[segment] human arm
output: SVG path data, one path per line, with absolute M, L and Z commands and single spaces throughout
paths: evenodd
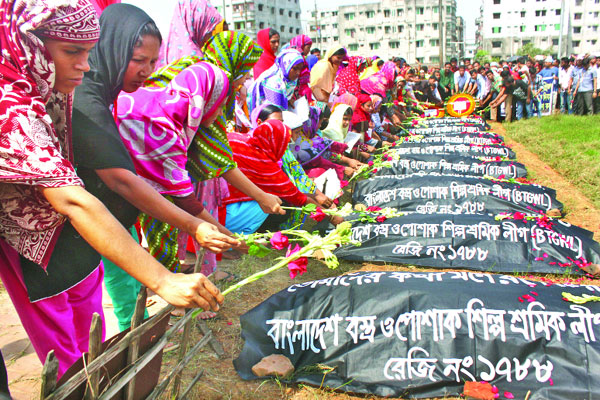
M 328 93 L 324 90 L 318 87 L 312 87 L 312 92 L 316 100 L 319 101 L 323 102 L 328 103 L 329 101 L 330 94 Z
M 99 177 L 107 186 L 141 211 L 157 219 L 184 231 L 193 236 L 201 246 L 215 252 L 220 252 L 239 245 L 239 241 L 220 233 L 216 227 L 188 213 L 166 199 L 153 188 L 144 180 L 127 169 L 121 168 L 108 168 L 95 170 Z
M 237 189 L 249 196 L 258 202 L 263 212 L 271 214 L 285 214 L 285 211 L 281 207 L 282 202 L 280 198 L 271 194 L 267 193 L 262 190 L 246 177 L 237 167 L 226 172 L 222 176 L 225 180 Z
M 43 195 L 56 210 L 67 217 L 73 226 L 89 244 L 101 254 L 113 262 L 137 280 L 156 293 L 169 303 L 178 307 L 200 307 L 206 310 L 218 311 L 218 304 L 222 304 L 223 297 L 215 286 L 202 274 L 185 275 L 172 273 L 165 268 L 137 243 L 119 222 L 115 219 L 101 202 L 80 186 L 65 186 L 57 188 L 45 188 L 41 189 Z

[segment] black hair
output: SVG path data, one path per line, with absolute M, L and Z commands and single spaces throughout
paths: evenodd
M 510 76 L 510 72 L 507 70 L 503 69 L 500 73 L 500 76 L 503 78 L 509 77 Z
M 385 63 L 384 60 L 379 59 L 376 64 L 377 66 L 381 68 L 384 64 Z
M 345 118 L 346 116 L 351 117 L 353 115 L 353 111 L 352 107 L 348 107 L 344 113 Z
M 480 66 L 478 70 L 479 73 L 485 73 L 485 67 Z
M 503 81 L 504 85 L 506 86 L 510 86 L 514 84 L 515 82 L 514 78 L 513 77 L 509 75 L 510 76 L 505 77 Z
M 263 121 L 267 120 L 270 115 L 277 112 L 281 112 L 282 110 L 279 106 L 272 104 L 268 104 L 261 110 L 257 118 L 262 121 Z
M 456 57 L 454 57 L 450 59 L 450 63 L 455 62 L 457 62 L 458 61 Z
M 591 60 L 590 57 L 586 57 L 582 62 L 582 66 L 585 67 L 589 66 Z
M 310 54 L 314 54 L 318 52 L 319 54 L 321 51 L 321 50 L 317 48 L 313 48 L 312 50 L 311 48 Z
M 328 106 L 330 105 L 326 105 L 322 111 L 320 115 L 320 118 L 329 119 L 331 115 L 331 108 Z
M 568 57 L 562 57 L 561 60 L 562 62 L 566 62 L 568 63 L 570 61 Z
M 270 40 L 273 36 L 278 35 L 279 35 L 279 32 L 273 28 L 269 28 L 269 38 Z
M 159 43 L 162 43 L 162 36 L 155 22 L 151 20 L 146 23 L 140 30 L 137 38 L 134 47 L 140 47 L 143 43 L 142 39 L 146 36 L 150 36 L 154 37 L 158 39 Z
M 408 74 L 412 75 L 416 75 L 416 70 L 413 68 L 412 68 L 408 70 L 406 74 L 408 75 Z
M 530 67 L 529 69 L 529 73 L 533 75 L 535 75 L 537 73 L 537 69 L 534 67 Z
M 507 61 L 503 60 L 500 60 L 499 63 L 499 65 L 501 65 Z
M 466 69 L 466 66 L 463 64 L 462 64 L 457 68 L 460 69 Z
M 425 73 L 429 72 L 428 71 L 428 67 L 427 66 L 423 66 L 422 68 Z
M 332 57 L 335 56 L 343 56 L 347 54 L 346 49 L 344 48 L 342 48 L 340 49 L 333 54 Z
M 445 65 L 446 66 L 450 65 L 451 67 L 451 62 L 446 62 Z
M 527 57 L 521 56 L 523 57 L 519 57 L 517 61 L 519 62 L 517 63 L 525 64 L 527 59 L 525 58 Z

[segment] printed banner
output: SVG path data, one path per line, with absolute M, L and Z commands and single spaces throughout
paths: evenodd
M 547 216 L 534 221 L 526 221 L 518 212 L 509 219 L 499 220 L 492 216 L 484 215 L 411 214 L 386 220 L 382 222 L 362 222 L 356 219 L 352 228 L 353 239 L 362 242 L 361 246 L 342 246 L 334 252 L 338 258 L 354 261 L 408 264 L 446 269 L 463 269 L 504 273 L 542 273 L 561 274 L 565 273 L 582 274 L 577 265 L 591 263 L 600 265 L 600 244 L 594 241 L 591 232 L 559 220 L 548 221 Z
M 417 173 L 421 171 L 470 175 L 477 176 L 488 176 L 496 178 L 507 179 L 522 178 L 527 176 L 527 171 L 524 165 L 520 163 L 512 161 L 483 161 L 475 157 L 470 156 L 450 155 L 403 155 L 400 160 L 389 161 L 392 166 L 388 168 L 383 168 L 376 173 L 379 175 L 403 175 Z
M 539 94 L 538 95 L 540 111 L 542 116 L 546 116 L 552 114 L 554 110 L 556 93 L 554 89 L 554 77 L 543 77 L 544 84 Z
M 600 399 L 600 369 L 596 368 L 600 359 L 600 304 L 592 302 L 582 305 L 564 302 L 562 293 L 600 295 L 599 286 L 549 285 L 510 276 L 460 272 L 360 272 L 294 285 L 274 295 L 241 317 L 242 337 L 246 344 L 233 365 L 243 379 L 257 379 L 250 369 L 264 357 L 273 354 L 282 354 L 290 359 L 296 370 L 290 381 L 385 397 L 420 398 L 459 396 L 466 381 L 486 381 L 497 387 L 501 398 L 539 400 Z
M 510 159 L 515 159 L 516 155 L 513 150 L 508 147 L 501 145 L 478 145 L 471 143 L 464 144 L 442 143 L 438 144 L 414 142 L 404 142 L 397 146 L 392 150 L 402 155 L 413 154 L 445 154 L 468 155 L 479 157 L 500 157 Z
M 461 124 L 459 125 L 443 125 L 432 127 L 419 128 L 409 129 L 410 133 L 416 135 L 435 135 L 455 133 L 478 133 L 484 131 L 478 126 L 469 126 Z
M 445 143 L 458 144 L 468 144 L 472 143 L 476 145 L 485 145 L 504 144 L 504 138 L 499 135 L 492 135 L 485 133 L 480 133 L 478 134 L 451 134 L 435 136 L 435 135 L 422 137 L 414 136 L 409 136 L 404 138 L 405 142 L 403 143 L 422 143 L 441 144 Z
M 444 175 L 430 176 L 417 174 L 397 177 L 389 177 L 383 176 L 359 182 L 356 186 L 353 193 L 353 201 L 368 206 L 391 207 L 403 212 L 416 212 L 426 214 L 442 213 L 455 214 L 498 214 L 502 212 L 545 213 L 551 210 L 562 211 L 563 205 L 556 198 L 555 190 L 542 186 L 503 182 L 477 177 L 468 177 L 457 175 Z

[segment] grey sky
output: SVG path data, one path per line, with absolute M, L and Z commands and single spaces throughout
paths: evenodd
M 145 10 L 156 22 L 160 30 L 164 33 L 168 32 L 172 12 L 175 2 L 174 0 L 167 1 L 163 0 L 123 0 L 124 3 L 133 4 Z M 466 32 L 465 37 L 466 41 L 473 41 L 475 38 L 475 20 L 479 15 L 479 10 L 482 0 L 457 0 L 457 14 L 465 19 Z M 329 0 L 326 2 L 328 8 L 346 4 L 355 4 L 365 2 L 364 0 L 356 0 L 352 1 L 346 0 Z M 303 9 L 307 8 L 313 9 L 315 4 L 315 0 L 300 0 L 300 4 Z M 322 4 L 322 0 L 318 0 L 317 5 Z M 371 2 L 374 0 L 368 0 L 366 2 Z

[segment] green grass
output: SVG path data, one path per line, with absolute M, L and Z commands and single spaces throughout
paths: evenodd
M 503 125 L 512 138 L 523 145 L 530 151 L 538 155 L 540 159 L 562 175 L 592 201 L 596 208 L 600 206 L 600 115 L 588 116 L 555 115 L 546 117 L 523 120 Z

